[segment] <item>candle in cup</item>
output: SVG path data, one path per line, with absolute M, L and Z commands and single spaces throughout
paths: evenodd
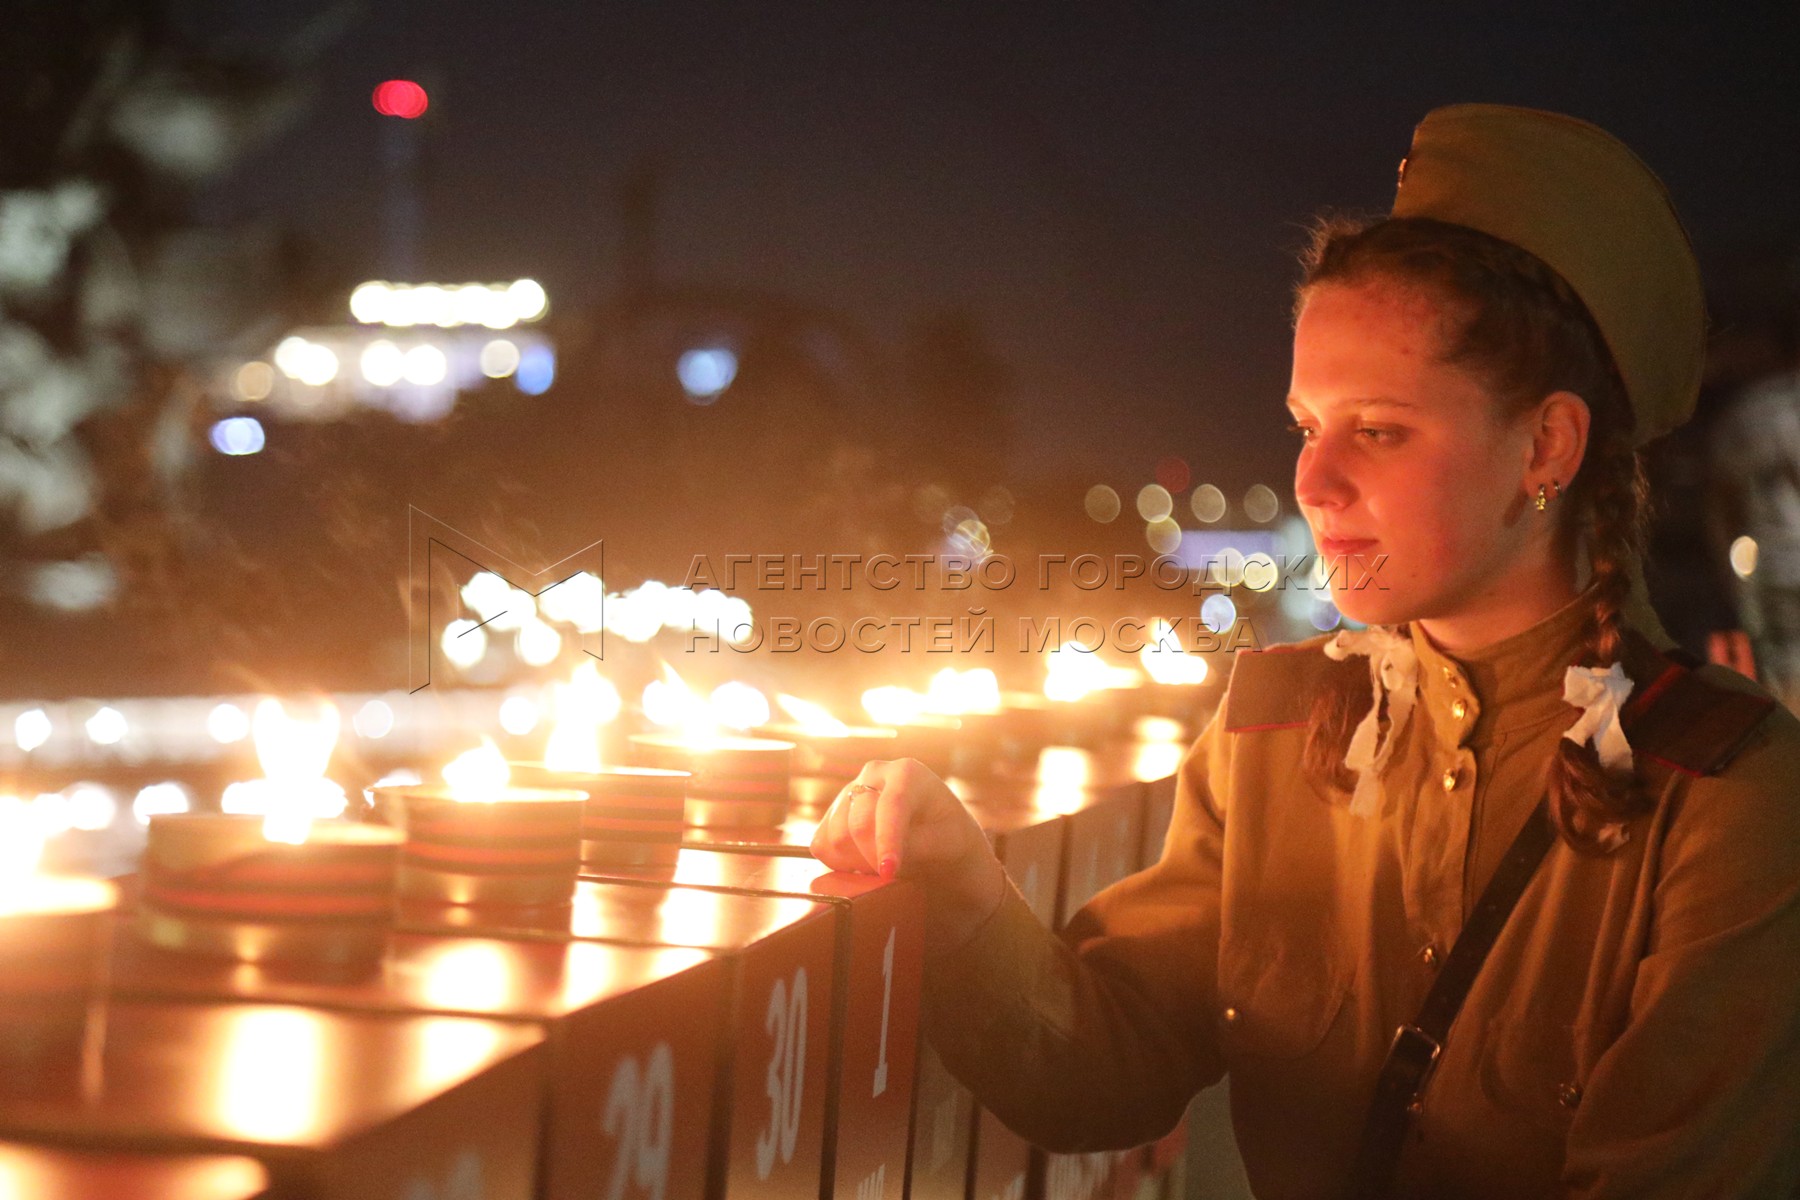
M 789 807 L 791 760 L 795 746 L 791 741 L 763 738 L 661 734 L 636 734 L 630 739 L 635 755 L 647 766 L 690 772 L 685 817 L 690 825 L 702 827 L 735 826 L 777 826 L 786 819 Z
M 308 821 L 301 841 L 271 840 L 265 817 L 249 814 L 180 813 L 151 817 L 140 875 L 141 897 L 137 917 L 140 938 L 163 949 L 263 963 L 365 964 L 381 957 L 392 922 L 401 836 L 393 829 L 338 820 Z
M 758 735 L 793 742 L 796 746 L 792 762 L 793 774 L 819 777 L 833 784 L 840 785 L 856 778 L 868 760 L 896 758 L 899 741 L 896 730 L 883 726 L 851 726 L 838 719 L 821 706 L 783 693 L 777 702 L 789 713 L 793 721 L 762 726 Z
M 344 790 L 325 775 L 341 728 L 336 706 L 323 701 L 308 715 L 294 715 L 280 702 L 267 697 L 257 705 L 252 722 L 253 741 L 265 778 L 232 785 L 222 798 L 227 812 L 158 814 L 150 820 L 142 866 L 137 928 L 140 939 L 165 950 L 230 958 L 246 962 L 349 966 L 370 964 L 382 954 L 391 925 L 400 838 L 394 830 L 333 819 L 344 807 Z
M 36 869 L 43 841 L 36 817 L 20 798 L 0 795 L 0 1062 L 8 1072 L 26 1077 L 66 1073 L 65 1067 L 78 1061 L 92 1009 L 103 989 L 111 916 L 118 890 L 109 881 L 89 877 L 38 873 Z
M 455 904 L 558 906 L 570 903 L 579 865 L 579 841 L 586 792 L 569 789 L 512 787 L 510 768 L 492 741 L 484 738 L 481 747 L 466 753 L 444 768 L 445 785 L 395 785 L 374 788 L 378 805 L 395 812 L 405 833 L 398 890 L 403 899 Z
M 511 764 L 514 781 L 530 787 L 580 791 L 585 795 L 580 834 L 580 861 L 583 870 L 675 866 L 678 858 L 685 821 L 686 792 L 690 776 L 687 771 L 644 767 L 602 766 L 591 771 L 557 770 L 546 763 L 516 762 Z

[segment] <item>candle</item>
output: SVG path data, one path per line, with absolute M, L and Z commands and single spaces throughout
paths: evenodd
M 690 776 L 687 771 L 639 767 L 599 767 L 593 771 L 557 770 L 545 763 L 511 763 L 514 779 L 530 787 L 581 791 L 586 797 L 580 828 L 580 859 L 583 870 L 595 871 L 625 867 L 673 867 L 677 862 L 685 820 L 686 793 Z
M 401 836 L 393 829 L 338 820 L 309 821 L 301 841 L 270 840 L 262 815 L 183 813 L 152 816 L 142 865 L 137 927 L 141 939 L 166 950 L 233 958 L 254 963 L 367 964 L 383 954 L 392 919 Z
M 569 904 L 579 865 L 579 840 L 586 793 L 578 790 L 512 787 L 509 767 L 491 740 L 483 738 L 481 747 L 463 754 L 444 768 L 445 785 L 396 785 L 372 788 L 378 805 L 394 812 L 405 834 L 398 887 L 402 899 L 443 903 L 553 906 Z
M 37 873 L 43 838 L 30 807 L 15 797 L 0 797 L 0 1062 L 7 1074 L 26 1079 L 65 1074 L 67 1065 L 77 1061 L 89 1024 L 89 1015 L 102 990 L 112 908 L 116 905 L 117 889 L 107 881 L 86 877 Z
M 765 738 L 711 737 L 663 734 L 636 734 L 630 739 L 634 753 L 646 766 L 689 771 L 686 819 L 693 826 L 776 826 L 786 819 L 789 805 L 790 774 L 794 742 Z
M 796 723 L 777 723 L 756 729 L 757 738 L 774 738 L 794 742 L 794 775 L 814 775 L 836 787 L 851 782 L 870 759 L 890 759 L 898 756 L 900 733 L 879 725 L 840 725 L 838 730 L 819 729 Z

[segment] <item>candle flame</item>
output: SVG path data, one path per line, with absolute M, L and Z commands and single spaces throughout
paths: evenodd
M 1067 641 L 1047 656 L 1044 694 L 1048 699 L 1060 701 L 1075 701 L 1102 689 L 1134 686 L 1138 681 L 1137 673 L 1128 669 L 1112 667 L 1101 660 L 1097 653 L 1074 641 Z
M 721 732 L 710 706 L 688 686 L 674 670 L 665 663 L 663 667 L 664 679 L 650 681 L 643 690 L 642 705 L 646 719 L 659 727 L 680 732 L 688 741 L 707 741 L 719 739 Z
M 545 764 L 550 770 L 595 773 L 601 768 L 598 728 L 616 719 L 622 707 L 619 694 L 611 682 L 601 675 L 592 660 L 583 663 L 573 672 L 570 683 L 554 685 L 556 719 L 546 745 Z
M 771 715 L 767 699 L 758 689 L 738 681 L 730 681 L 720 685 L 712 692 L 708 706 L 713 723 L 742 731 L 768 723 Z
M 926 697 L 910 689 L 892 685 L 885 685 L 865 690 L 860 701 L 871 719 L 882 725 L 897 726 L 909 724 L 925 711 Z
M 1155 618 L 1150 629 L 1150 638 L 1139 652 L 1140 663 L 1152 679 L 1159 684 L 1182 685 L 1197 685 L 1205 682 L 1208 674 L 1208 665 L 1205 657 L 1182 650 L 1176 628 L 1164 618 Z
M 326 701 L 319 703 L 316 716 L 309 720 L 291 715 L 279 700 L 267 697 L 258 702 L 252 718 L 251 733 L 257 756 L 266 778 L 277 780 L 287 778 L 312 779 L 324 777 L 339 735 L 340 716 L 336 706 Z
M 926 710 L 934 713 L 956 715 L 973 712 L 994 712 L 1000 709 L 1000 692 L 997 679 L 992 670 L 985 668 L 975 668 L 965 672 L 946 667 L 933 676 L 926 697 Z
M 44 845 L 44 834 L 41 822 L 31 804 L 16 796 L 0 794 L 0 908 L 6 907 L 7 896 L 21 889 L 25 881 L 35 873 Z
M 815 736 L 841 737 L 849 735 L 850 727 L 834 716 L 824 706 L 798 697 L 782 693 L 777 695 L 778 703 L 798 724 L 805 733 Z
M 233 786 L 239 793 L 232 806 L 264 813 L 263 832 L 266 840 L 300 845 L 307 839 L 313 819 L 340 814 L 344 803 L 343 789 L 325 777 L 342 726 L 339 711 L 330 701 L 319 701 L 311 718 L 293 715 L 275 698 L 267 697 L 258 702 L 251 720 L 251 737 L 266 780 L 249 786 L 247 797 L 242 784 Z
M 492 740 L 484 736 L 479 746 L 463 752 L 441 770 L 455 801 L 495 803 L 510 781 L 510 770 L 502 754 Z

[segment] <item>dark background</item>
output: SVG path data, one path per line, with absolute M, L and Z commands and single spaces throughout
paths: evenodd
M 1387 7 L 784 5 L 388 2 L 338 9 L 300 0 L 179 4 L 174 25 L 189 40 L 248 55 L 312 37 L 299 116 L 192 199 L 198 222 L 281 232 L 294 246 L 277 306 L 292 321 L 342 321 L 349 287 L 385 273 L 380 118 L 368 98 L 384 78 L 418 78 L 433 96 L 423 123 L 421 278 L 451 282 L 538 277 L 550 292 L 558 385 L 536 400 L 489 388 L 428 428 L 370 415 L 325 425 L 271 426 L 268 451 L 242 460 L 203 454 L 184 495 L 184 570 L 133 585 L 111 613 L 23 625 L 1 664 L 19 692 L 217 686 L 219 678 L 398 687 L 409 503 L 524 561 L 542 564 L 605 536 L 610 586 L 679 579 L 694 553 L 934 551 L 947 505 L 1012 512 L 992 525 L 997 551 L 1148 553 L 1130 499 L 1171 455 L 1234 501 L 1259 481 L 1289 500 L 1292 447 L 1282 429 L 1294 252 L 1316 212 L 1385 210 L 1414 123 L 1434 105 L 1475 100 L 1553 108 L 1595 121 L 1630 143 L 1667 181 L 1716 290 L 1784 270 L 1800 210 L 1800 91 L 1794 19 L 1728 9 Z M 714 406 L 686 404 L 672 373 L 680 348 L 725 333 L 741 347 L 744 373 Z M 1127 515 L 1103 527 L 1082 515 L 1082 494 L 1096 482 L 1119 489 Z M 1742 306 L 1714 304 L 1729 326 Z

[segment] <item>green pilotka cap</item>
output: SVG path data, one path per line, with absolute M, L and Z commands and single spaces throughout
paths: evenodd
M 1607 343 L 1627 390 L 1634 414 L 1634 442 L 1643 444 L 1683 424 L 1692 413 L 1700 384 L 1705 344 L 1705 306 L 1699 269 L 1690 241 L 1660 180 L 1625 144 L 1592 124 L 1556 113 L 1502 105 L 1462 104 L 1434 109 L 1418 125 L 1404 161 L 1391 216 L 1429 218 L 1474 229 L 1525 249 L 1556 271 L 1582 300 Z

